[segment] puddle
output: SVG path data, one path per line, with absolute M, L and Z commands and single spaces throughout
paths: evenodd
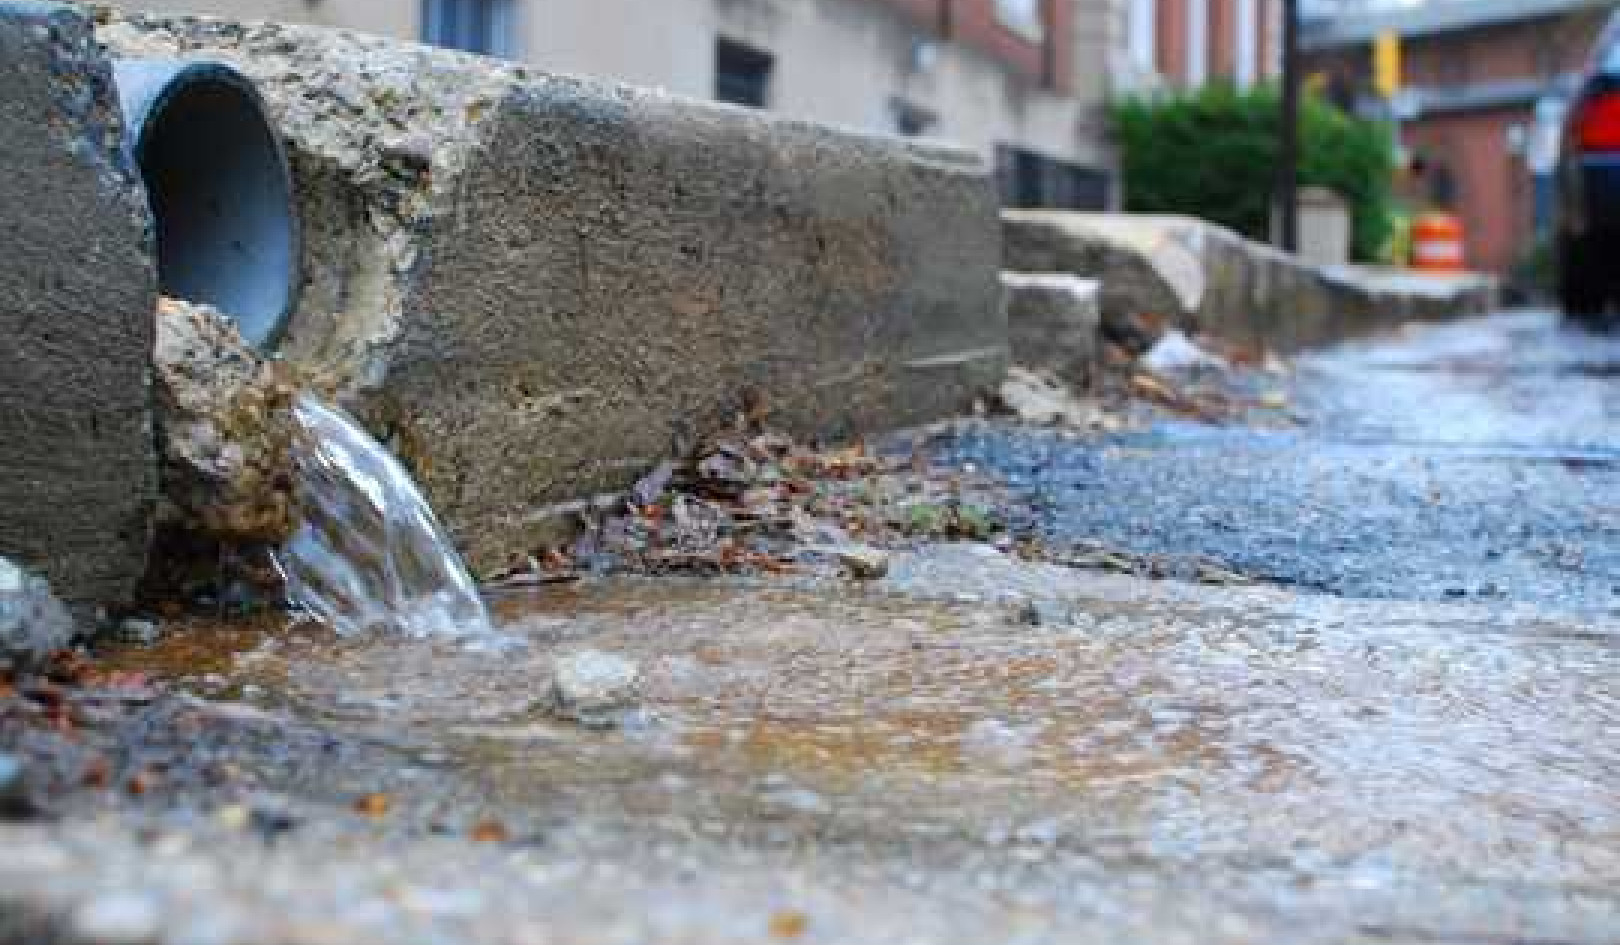
M 1620 671 L 1620 636 L 1506 632 L 1488 617 L 1233 592 L 1206 606 L 1175 597 L 1077 600 L 1070 626 L 1023 627 L 1004 608 L 930 603 L 875 594 L 748 589 L 680 582 L 614 581 L 498 601 L 505 631 L 528 643 L 500 656 L 383 635 L 343 639 L 323 631 L 267 636 L 263 627 L 183 632 L 153 652 L 121 656 L 119 665 L 163 671 L 193 662 L 265 708 L 430 762 L 406 780 L 379 768 L 375 782 L 432 806 L 457 798 L 517 824 L 582 822 L 654 835 L 701 834 L 753 841 L 911 846 L 949 837 L 1016 846 L 1020 829 L 1119 862 L 1188 862 L 1262 856 L 1303 867 L 1322 861 L 1499 874 L 1531 869 L 1562 881 L 1620 881 L 1614 837 L 1620 834 L 1620 703 L 1611 682 Z M 553 717 L 546 706 L 553 656 L 586 647 L 624 654 L 642 666 L 643 697 L 622 728 L 595 731 Z M 299 792 L 332 790 L 303 765 Z M 342 784 L 364 783 L 364 771 L 346 770 Z

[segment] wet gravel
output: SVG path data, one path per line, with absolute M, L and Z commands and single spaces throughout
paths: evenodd
M 1528 602 L 1588 612 L 1609 612 L 1620 603 L 1620 387 L 1611 376 L 1620 362 L 1620 344 L 1563 329 L 1551 313 L 1518 313 L 1451 326 L 1424 328 L 1407 337 L 1343 347 L 1302 361 L 1288 387 L 1301 425 L 1284 429 L 1163 422 L 1150 429 L 1085 440 L 1013 426 L 984 425 L 963 432 L 936 452 L 941 463 L 975 465 L 1004 476 L 1030 498 L 1034 530 L 1053 543 L 1096 541 L 1138 553 L 1198 554 L 1223 562 L 1237 571 L 1279 584 L 1355 597 L 1427 600 L 1463 598 Z

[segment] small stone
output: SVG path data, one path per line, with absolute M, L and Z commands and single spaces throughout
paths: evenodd
M 0 819 L 19 819 L 28 817 L 34 813 L 34 806 L 28 794 L 27 788 L 26 769 L 20 757 L 8 753 L 0 753 Z
M 1028 626 L 1039 627 L 1062 626 L 1073 622 L 1073 612 L 1067 605 L 1059 601 L 1041 598 L 1032 598 L 1022 602 L 1018 612 L 1020 621 Z
M 151 896 L 139 893 L 126 892 L 103 895 L 80 906 L 72 915 L 71 926 L 75 938 L 98 945 L 143 945 L 157 940 L 161 930 L 161 918 L 158 904 Z
M 49 585 L 42 579 L 33 576 L 5 558 L 0 557 L 0 665 L 11 664 L 17 665 L 32 664 L 69 645 L 74 634 L 74 623 L 66 608 L 52 595 Z
M 6 559 L 0 558 L 0 594 L 21 594 L 25 589 L 26 573 Z
M 149 646 L 157 642 L 159 635 L 159 626 L 157 622 L 152 620 L 139 618 L 127 618 L 119 624 L 118 633 L 121 640 L 134 644 Z
M 890 566 L 890 557 L 888 553 L 878 549 L 862 545 L 846 545 L 830 547 L 810 549 L 833 558 L 839 562 L 851 578 L 860 581 L 879 580 L 888 574 Z
M 1022 767 L 1030 760 L 1037 733 L 1028 727 L 1015 726 L 999 719 L 982 719 L 971 724 L 963 732 L 961 746 L 964 756 L 986 765 L 1007 769 Z
M 244 831 L 251 825 L 251 812 L 245 805 L 235 804 L 220 808 L 215 814 L 215 820 L 220 826 L 233 831 Z
M 616 715 L 632 705 L 639 693 L 640 669 L 637 663 L 620 655 L 594 650 L 584 650 L 555 659 L 552 699 L 556 710 L 561 716 L 589 724 L 610 723 Z

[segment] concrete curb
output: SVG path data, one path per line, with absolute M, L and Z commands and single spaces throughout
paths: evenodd
M 1413 320 L 1436 320 L 1486 312 L 1496 305 L 1497 280 L 1483 275 L 1434 276 L 1352 267 L 1316 267 L 1199 219 L 1174 216 L 1021 211 L 1003 213 L 1007 268 L 1027 272 L 1066 272 L 1100 278 L 1104 331 L 1128 335 L 1130 321 L 1142 315 L 1156 315 L 1188 330 L 1207 332 L 1233 341 L 1292 351 L 1362 335 Z
M 332 374 L 348 392 L 349 405 L 405 459 L 478 570 L 535 544 L 534 508 L 620 486 L 695 438 L 764 403 L 774 421 L 805 436 L 850 436 L 950 415 L 999 382 L 1007 363 L 1007 335 L 1000 297 L 996 194 L 988 168 L 966 151 L 841 132 L 746 111 L 564 77 L 426 47 L 312 28 L 115 17 L 98 35 L 122 55 L 223 58 L 254 77 L 287 136 L 305 218 L 305 291 L 282 351 L 295 363 Z
M 144 570 L 157 482 L 152 430 L 150 371 L 157 284 L 145 194 L 123 147 L 122 126 L 108 66 L 95 47 L 89 25 L 74 9 L 57 4 L 0 2 L 0 340 L 0 553 L 41 574 L 82 617 L 99 604 L 127 600 Z

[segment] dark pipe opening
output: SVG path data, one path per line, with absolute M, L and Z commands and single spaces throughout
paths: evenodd
M 141 170 L 155 223 L 160 287 L 164 295 L 212 305 L 235 320 L 247 341 L 263 350 L 275 345 L 295 305 L 298 286 L 299 237 L 289 168 L 278 137 L 250 80 L 229 66 L 211 62 L 135 61 L 119 62 L 117 76 L 131 150 Z

